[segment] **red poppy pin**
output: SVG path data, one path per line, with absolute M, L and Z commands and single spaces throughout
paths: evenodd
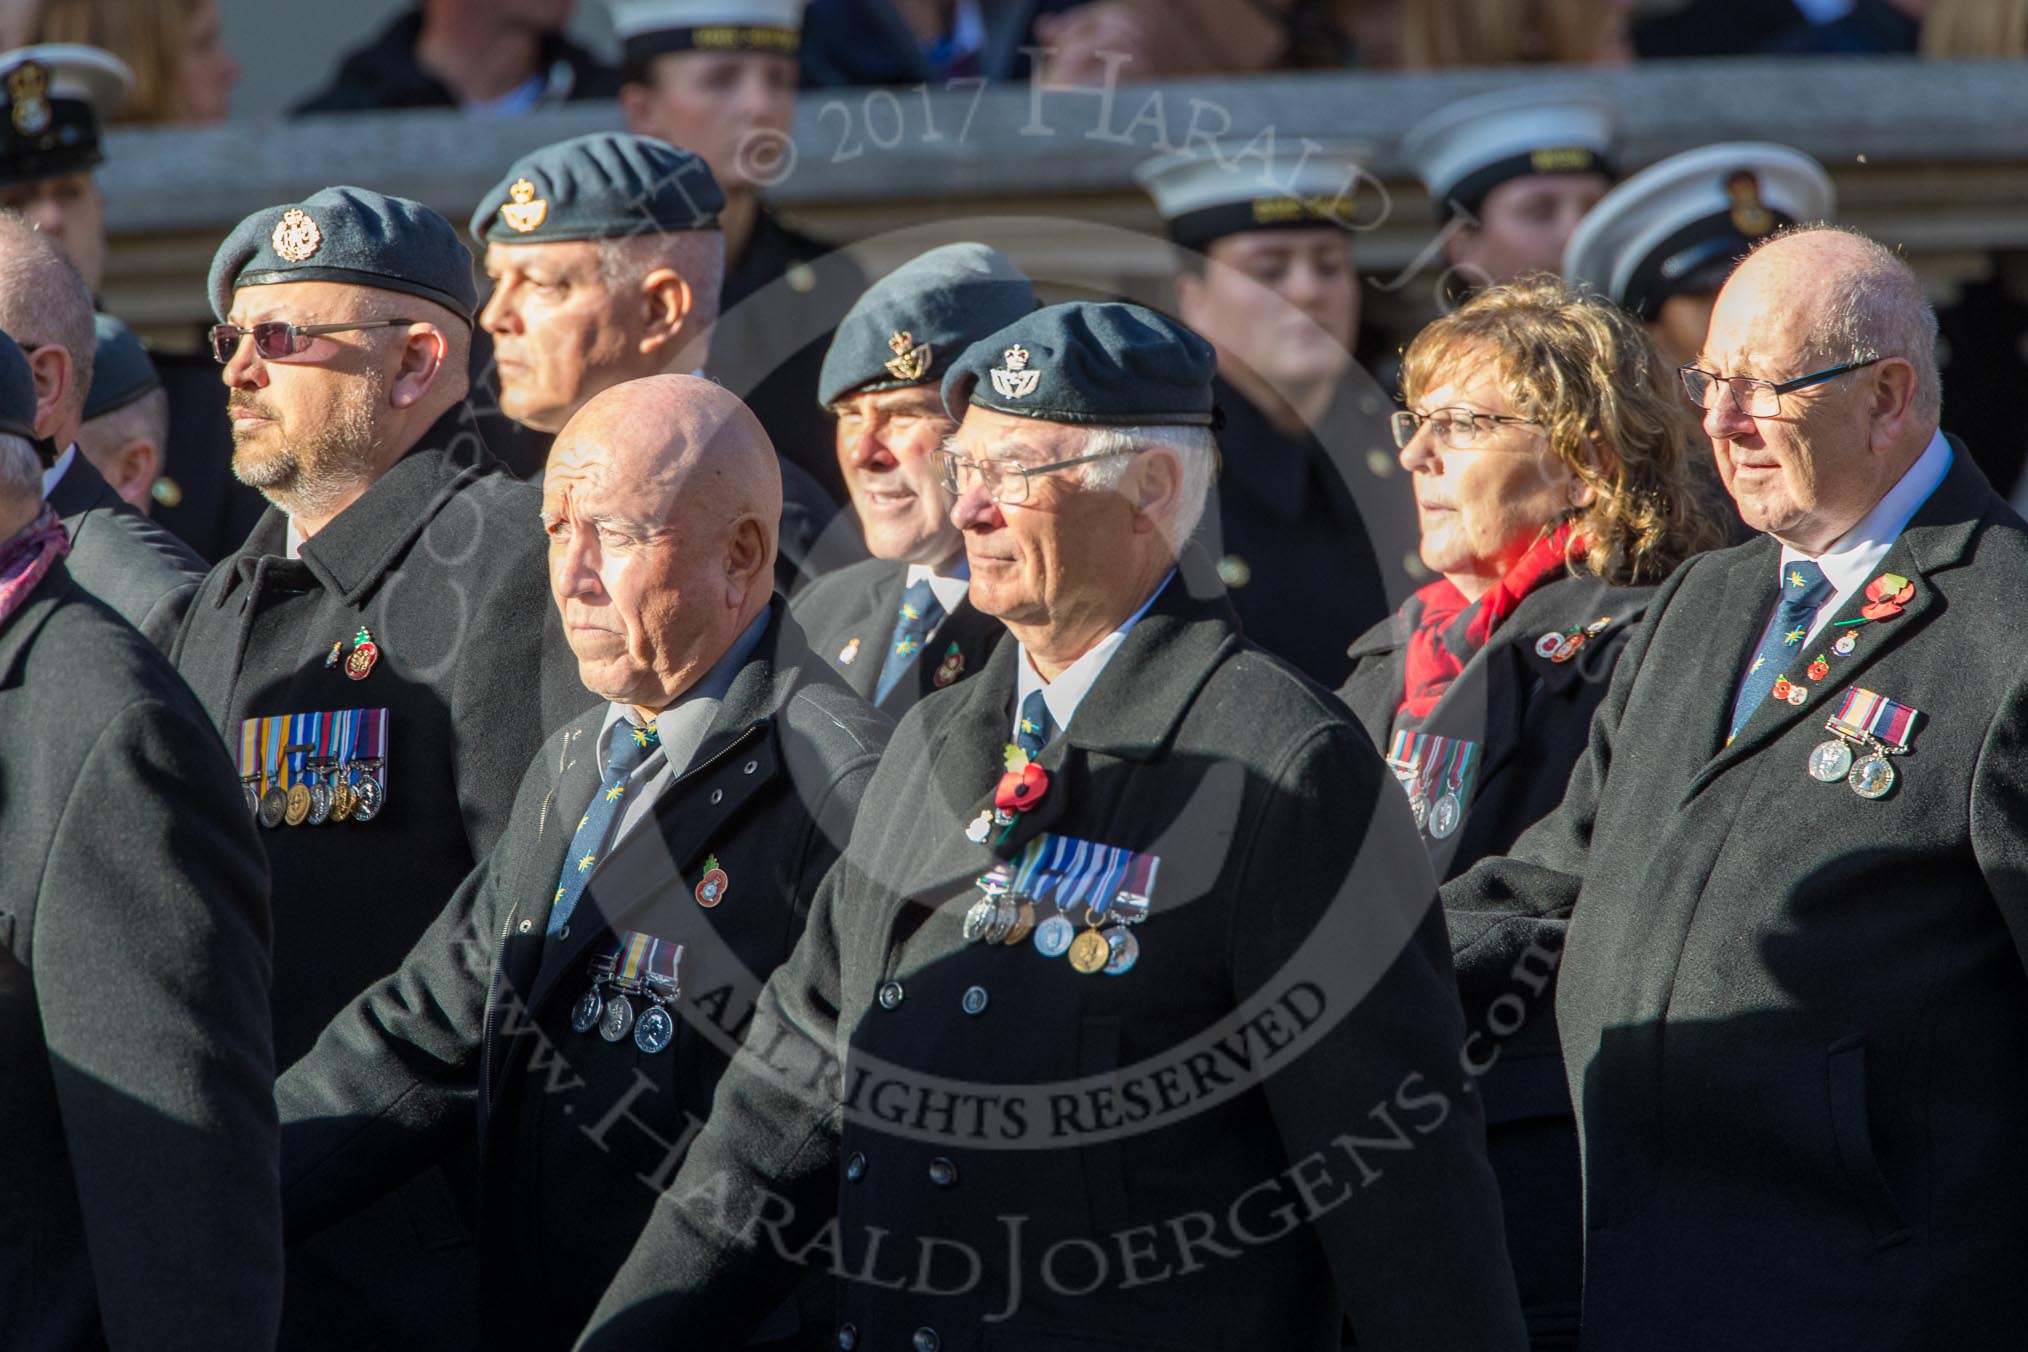
M 1868 583 L 1865 589 L 1866 604 L 1861 609 L 1861 616 L 1870 621 L 1886 620 L 1903 612 L 1903 608 L 1915 597 L 1915 584 L 1902 576 L 1890 573 L 1880 575 Z
M 1024 811 L 1030 808 L 1045 795 L 1050 777 L 1040 766 L 1032 762 L 1024 751 L 1017 745 L 1011 743 L 1006 746 L 1004 761 L 1006 769 L 997 787 L 994 800 L 995 807 L 1003 812 Z
M 1829 671 L 1829 665 L 1827 659 L 1821 654 L 1807 667 L 1807 674 L 1810 680 L 1815 681 L 1821 680 Z
M 714 853 L 705 860 L 705 871 L 695 890 L 695 898 L 700 905 L 707 908 L 716 907 L 723 899 L 729 884 L 728 876 L 719 866 Z

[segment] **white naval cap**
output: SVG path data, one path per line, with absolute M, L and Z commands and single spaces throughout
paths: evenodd
M 799 48 L 803 0 L 614 0 L 611 18 L 622 47 L 624 64 L 631 70 L 660 54 L 694 50 L 723 52 L 760 51 L 794 56 Z
M 1448 217 L 1453 207 L 1476 215 L 1490 190 L 1509 180 L 1530 174 L 1592 172 L 1615 177 L 1610 157 L 1614 132 L 1612 108 L 1606 101 L 1567 87 L 1533 85 L 1464 99 L 1448 105 L 1415 124 L 1402 140 L 1401 153 L 1428 189 L 1440 220 Z
M 1771 143 L 1733 142 L 1700 147 L 1659 161 L 1618 185 L 1587 214 L 1567 244 L 1562 267 L 1564 278 L 1608 297 L 1645 320 L 1653 321 L 1671 295 L 1713 293 L 1754 242 L 1786 226 L 1826 220 L 1835 212 L 1835 194 L 1828 174 L 1815 159 L 1790 147 Z
M 100 162 L 100 126 L 124 100 L 133 85 L 133 74 L 123 61 L 102 49 L 79 44 L 40 44 L 0 53 L 0 182 L 25 182 L 89 169 Z
M 1375 181 L 1365 167 L 1372 162 L 1376 149 L 1367 142 L 1299 140 L 1287 143 L 1229 142 L 1145 161 L 1135 169 L 1135 178 L 1153 199 L 1173 242 L 1198 251 L 1226 235 L 1265 229 L 1336 227 L 1354 229 L 1360 180 Z

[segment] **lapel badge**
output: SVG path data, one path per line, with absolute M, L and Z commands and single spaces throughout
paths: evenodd
M 984 844 L 994 822 L 992 810 L 982 809 L 980 813 L 965 829 L 966 838 L 974 844 Z
M 524 177 L 516 180 L 509 188 L 510 201 L 501 205 L 498 213 L 509 227 L 520 233 L 529 233 L 538 228 L 546 218 L 548 202 L 535 196 L 535 185 Z
M 1899 574 L 1881 574 L 1866 585 L 1865 592 L 1867 604 L 1860 609 L 1862 617 L 1870 621 L 1889 619 L 1901 613 L 1906 605 L 1915 597 L 1915 585 Z
M 300 208 L 289 208 L 275 226 L 271 239 L 272 250 L 279 257 L 288 262 L 299 263 L 307 260 L 317 253 L 322 243 L 321 231 L 314 220 Z
M 46 68 L 38 62 L 28 61 L 23 63 L 10 73 L 7 80 L 13 126 L 24 135 L 35 136 L 47 129 L 52 119 L 52 110 L 47 98 L 48 76 Z
M 358 681 L 367 679 L 377 662 L 379 651 L 367 627 L 362 626 L 355 637 L 355 646 L 345 662 L 345 673 L 351 680 Z
M 842 666 L 849 666 L 855 661 L 861 646 L 861 640 L 857 637 L 852 637 L 840 651 L 837 658 L 838 663 Z
M 1039 381 L 1040 371 L 1029 369 L 1030 352 L 1018 344 L 1003 352 L 1004 366 L 991 368 L 990 375 L 992 384 L 996 392 L 1006 399 L 1021 399 L 1033 393 Z
M 343 641 L 333 641 L 332 646 L 323 663 L 325 669 L 332 669 L 338 664 L 343 646 Z
M 1819 681 L 1828 673 L 1829 667 L 1828 660 L 1823 654 L 1819 654 L 1808 666 L 1806 673 L 1810 681 Z
M 911 331 L 894 332 L 888 341 L 888 346 L 895 356 L 884 363 L 886 370 L 896 379 L 909 384 L 922 382 L 933 360 L 931 347 L 927 344 L 914 344 Z
M 713 853 L 705 861 L 705 871 L 695 890 L 695 898 L 700 905 L 706 908 L 716 907 L 723 899 L 729 883 L 727 876 Z
M 1832 649 L 1835 654 L 1841 656 L 1850 655 L 1856 647 L 1856 635 L 1850 631 L 1839 637 L 1832 645 Z
M 956 642 L 952 641 L 933 675 L 933 685 L 938 688 L 947 687 L 962 675 L 965 664 L 964 657 Z

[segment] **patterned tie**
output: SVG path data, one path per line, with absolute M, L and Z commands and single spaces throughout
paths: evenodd
M 1015 743 L 1032 759 L 1038 758 L 1043 749 L 1058 731 L 1051 716 L 1042 690 L 1038 688 L 1030 693 L 1022 702 Z
M 1749 667 L 1732 712 L 1730 739 L 1736 736 L 1749 719 L 1754 709 L 1770 695 L 1776 681 L 1801 649 L 1817 610 L 1834 588 L 1817 563 L 1804 560 L 1789 564 L 1784 573 L 1781 600 Z
M 606 770 L 599 789 L 576 829 L 562 871 L 545 934 L 552 938 L 559 934 L 577 904 L 610 833 L 621 812 L 630 777 L 659 744 L 659 732 L 653 724 L 643 727 L 623 718 L 614 723 L 607 741 Z
M 926 578 L 909 585 L 904 593 L 895 625 L 892 642 L 884 660 L 876 689 L 875 705 L 884 701 L 892 689 L 913 666 L 928 637 L 945 615 Z

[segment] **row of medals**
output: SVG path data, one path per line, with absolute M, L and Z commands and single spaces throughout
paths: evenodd
M 1138 924 L 1145 914 L 1100 928 L 1102 912 L 1088 912 L 1087 926 L 1081 933 L 1062 911 L 1038 923 L 1034 902 L 1010 892 L 1011 870 L 1001 863 L 975 884 L 986 895 L 971 905 L 964 918 L 962 932 L 966 942 L 1013 947 L 1032 937 L 1033 946 L 1044 956 L 1052 959 L 1067 955 L 1071 967 L 1080 974 L 1124 975 L 1136 965 L 1141 946 L 1129 927 Z
M 675 1026 L 667 1005 L 680 995 L 680 982 L 674 977 L 651 976 L 641 983 L 614 977 L 609 958 L 594 963 L 593 984 L 576 1003 L 571 1014 L 572 1029 L 579 1034 L 589 1033 L 595 1026 L 602 1039 L 617 1044 L 631 1033 L 638 1050 L 651 1055 L 665 1050 L 674 1039 Z M 630 996 L 645 996 L 649 1006 L 637 1015 Z M 610 984 L 610 994 L 601 990 Z
M 1433 804 L 1423 795 L 1419 782 L 1409 785 L 1410 806 L 1418 828 L 1425 829 L 1433 839 L 1442 840 L 1453 834 L 1462 820 L 1462 802 L 1456 790 L 1447 789 L 1437 796 Z
M 1892 789 L 1896 779 L 1896 771 L 1886 757 L 1901 753 L 1902 748 L 1890 746 L 1867 734 L 1857 744 L 1869 749 L 1870 754 L 1855 763 L 1854 740 L 1849 734 L 1840 733 L 1813 748 L 1808 761 L 1808 772 L 1816 780 L 1829 784 L 1844 778 L 1855 794 L 1870 800 L 1882 798 Z
M 321 825 L 329 821 L 372 822 L 385 802 L 378 760 L 369 760 L 342 767 L 335 760 L 310 764 L 308 781 L 296 783 L 285 790 L 276 784 L 260 791 L 257 777 L 249 776 L 242 783 L 249 809 L 263 827 Z

